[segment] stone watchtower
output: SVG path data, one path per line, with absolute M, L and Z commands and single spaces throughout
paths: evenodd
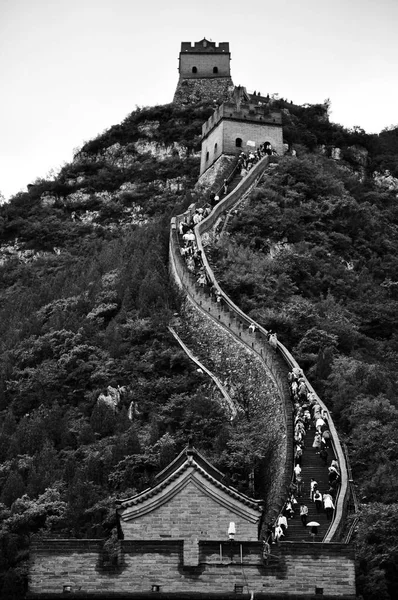
M 268 99 L 259 95 L 247 93 L 245 87 L 237 86 L 234 91 L 231 100 L 224 102 L 216 108 L 213 114 L 202 126 L 202 142 L 200 176 L 216 163 L 220 157 L 235 157 L 243 151 L 247 152 L 257 149 L 262 143 L 269 142 L 278 155 L 283 155 L 283 142 L 282 115 L 280 110 L 272 109 Z
M 231 56 L 228 42 L 217 43 L 204 39 L 193 44 L 189 42 L 182 42 L 179 58 L 179 78 L 173 102 L 177 104 L 186 104 L 195 103 L 201 100 L 213 100 L 217 102 L 227 100 L 233 87 L 230 71 L 230 64 Z

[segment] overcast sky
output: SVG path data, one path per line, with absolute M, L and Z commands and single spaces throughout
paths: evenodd
M 214 42 L 230 42 L 232 78 L 235 84 L 264 93 L 275 93 L 296 103 L 318 103 L 331 98 L 331 120 L 347 127 L 359 125 L 371 134 L 398 122 L 398 34 L 398 0 L 203 0 L 197 2 L 179 0 L 0 0 L 0 190 L 6 197 L 25 189 L 27 184 L 70 161 L 74 150 L 112 125 L 120 122 L 138 106 L 150 106 L 171 102 L 178 79 L 178 58 L 181 41 L 198 41 L 205 37 Z

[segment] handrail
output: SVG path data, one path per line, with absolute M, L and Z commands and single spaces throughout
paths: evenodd
M 267 342 L 267 331 L 247 316 L 222 290 L 215 278 L 203 248 L 202 237 L 215 227 L 224 212 L 228 210 L 233 206 L 256 184 L 269 162 L 269 157 L 265 156 L 257 163 L 234 189 L 217 204 L 209 215 L 194 227 L 198 250 L 202 250 L 202 259 L 208 276 L 221 297 L 224 310 L 229 312 L 232 318 L 236 319 L 239 326 L 255 324 L 258 332 L 255 336 L 263 342 L 257 351 L 251 343 L 252 349 L 260 356 L 273 375 L 282 398 L 285 398 L 284 406 L 286 427 L 290 430 L 287 437 L 291 440 L 286 459 L 284 485 L 286 494 L 279 507 L 274 507 L 275 514 L 279 513 L 287 497 L 287 491 L 290 485 L 292 473 L 293 433 L 290 394 L 285 376 L 287 367 L 291 370 L 295 367 L 301 368 L 285 346 L 278 341 L 275 355 Z M 333 520 L 324 538 L 323 542 L 330 542 L 341 533 L 347 508 L 349 491 L 346 460 L 333 422 L 326 406 L 319 397 L 306 377 L 304 377 L 307 388 L 312 393 L 323 410 L 328 413 L 328 422 L 331 435 L 331 443 L 340 466 L 341 482 L 337 497 Z M 170 242 L 170 254 L 175 272 L 188 292 L 192 293 L 194 285 L 178 250 L 177 225 L 186 214 L 172 218 Z M 194 211 L 194 207 L 190 207 L 189 214 Z
M 345 543 L 349 543 L 354 532 L 358 522 L 360 518 L 359 513 L 359 503 L 357 498 L 353 480 L 352 475 L 351 467 L 348 456 L 348 452 L 347 447 L 345 443 L 342 444 L 346 459 L 348 474 L 349 487 L 354 508 L 354 518 L 352 522 L 348 532 L 345 537 Z

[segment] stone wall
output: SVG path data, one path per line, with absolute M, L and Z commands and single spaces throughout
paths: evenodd
M 209 135 L 204 139 L 202 141 L 200 171 L 200 176 L 214 163 L 221 154 L 226 154 L 223 145 L 223 121 L 221 121 L 217 127 L 213 129 Z M 236 154 L 241 152 L 243 148 L 236 148 L 229 154 Z
M 231 77 L 207 77 L 209 78 L 183 79 L 179 80 L 174 96 L 173 102 L 178 105 L 193 104 L 204 100 L 218 103 L 229 99 L 234 87 Z
M 343 544 L 301 543 L 283 543 L 278 546 L 274 545 L 267 561 L 262 559 L 262 546 L 259 542 L 231 543 L 224 539 L 201 543 L 199 548 L 200 564 L 196 567 L 185 567 L 183 561 L 183 542 L 179 540 L 121 541 L 121 554 L 118 566 L 108 567 L 101 562 L 101 542 L 89 540 L 48 540 L 32 546 L 29 591 L 29 598 L 55 597 L 63 592 L 65 586 L 69 586 L 69 597 L 80 596 L 110 598 L 114 595 L 126 593 L 132 598 L 148 593 L 157 585 L 159 592 L 187 598 L 187 594 L 204 594 L 208 597 L 232 594 L 239 588 L 246 594 L 254 592 L 257 598 L 274 596 L 301 598 L 310 597 L 316 593 L 325 597 L 350 599 L 355 597 L 355 575 L 353 549 Z
M 199 178 L 195 186 L 195 190 L 200 191 L 201 189 L 206 190 L 206 192 L 214 191 L 215 192 L 219 190 L 222 186 L 224 178 L 229 176 L 235 164 L 236 159 L 233 156 L 221 155 Z

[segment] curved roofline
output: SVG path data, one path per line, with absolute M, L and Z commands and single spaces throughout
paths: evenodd
M 192 447 L 188 445 L 165 469 L 158 474 L 158 481 L 155 486 L 128 498 L 121 500 L 115 500 L 119 509 L 124 509 L 144 503 L 161 493 L 170 484 L 179 478 L 184 477 L 188 469 L 195 470 L 203 477 L 209 481 L 213 486 L 245 506 L 257 511 L 261 512 L 263 507 L 264 501 L 254 499 L 223 483 L 224 475 L 214 467 L 196 450 Z

